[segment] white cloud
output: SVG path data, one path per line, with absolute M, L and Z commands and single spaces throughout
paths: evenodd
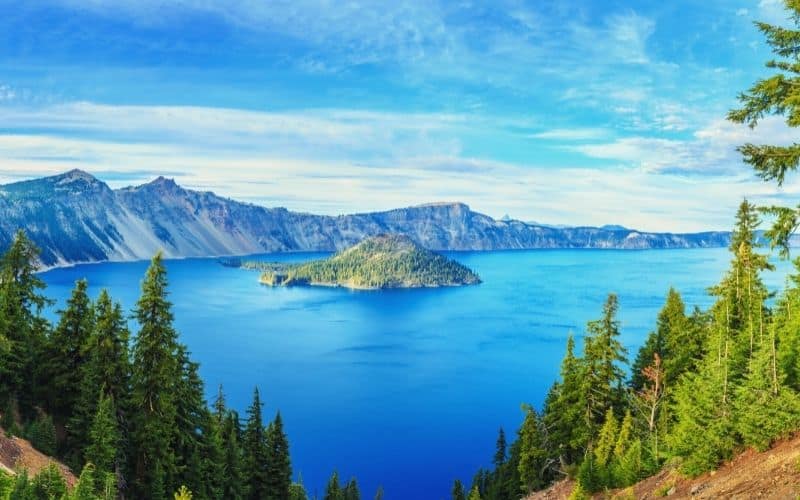
M 743 195 L 766 198 L 776 191 L 753 180 L 748 171 L 735 165 L 732 148 L 751 133 L 723 122 L 711 124 L 687 141 L 633 137 L 570 147 L 588 156 L 613 161 L 618 166 L 595 168 L 556 166 L 532 158 L 513 163 L 476 158 L 463 154 L 459 130 L 486 132 L 499 124 L 457 115 L 382 113 L 340 110 L 270 113 L 204 108 L 109 106 L 81 103 L 30 110 L 0 107 L 0 121 L 38 132 L 0 135 L 0 177 L 6 181 L 82 168 L 94 172 L 118 186 L 147 181 L 160 172 L 175 177 L 184 185 L 266 205 L 331 214 L 384 209 L 434 201 L 464 201 L 476 209 L 498 217 L 506 213 L 522 219 L 574 224 L 617 223 L 646 230 L 697 230 L 728 227 L 732 210 Z M 609 137 L 603 129 L 549 129 L 538 133 L 540 140 L 563 141 L 597 141 Z M 772 120 L 765 120 L 764 129 L 774 139 L 782 132 Z M 795 184 L 788 184 L 783 192 L 794 192 Z
M 557 128 L 535 133 L 530 135 L 531 138 L 538 139 L 561 141 L 579 141 L 603 139 L 611 135 L 611 131 L 603 128 L 585 128 L 577 127 L 575 128 Z

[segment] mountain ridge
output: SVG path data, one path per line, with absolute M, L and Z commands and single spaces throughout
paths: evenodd
M 196 191 L 184 188 L 171 179 L 161 176 L 146 184 L 115 189 L 88 173 L 80 170 L 72 170 L 63 174 L 0 185 L 0 248 L 7 246 L 17 229 L 25 229 L 42 251 L 41 263 L 47 268 L 82 263 L 147 259 L 160 249 L 167 258 L 229 256 L 273 252 L 308 251 L 339 251 L 367 237 L 388 233 L 404 234 L 425 248 L 436 251 L 469 251 L 556 248 L 600 248 L 623 249 L 722 247 L 728 245 L 730 233 L 718 231 L 680 234 L 643 232 L 611 225 L 607 228 L 585 227 L 558 227 L 533 224 L 511 219 L 497 220 L 472 210 L 463 202 L 439 202 L 389 210 L 332 216 L 290 211 L 282 207 L 270 208 L 219 196 L 209 191 Z

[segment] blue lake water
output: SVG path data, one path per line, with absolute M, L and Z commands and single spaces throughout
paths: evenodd
M 633 354 L 653 326 L 669 285 L 678 288 L 688 306 L 711 304 L 705 289 L 718 282 L 730 258 L 724 249 L 630 251 L 580 250 L 551 250 L 449 254 L 478 272 L 484 281 L 480 286 L 444 289 L 365 291 L 325 288 L 268 288 L 257 284 L 258 273 L 222 267 L 213 259 L 176 260 L 167 262 L 177 329 L 200 365 L 210 399 L 223 383 L 229 404 L 244 413 L 257 384 L 265 402 L 265 418 L 280 408 L 290 440 L 294 473 L 301 474 L 310 494 L 322 494 L 329 474 L 336 468 L 342 478 L 357 476 L 364 498 L 371 498 L 380 483 L 389 499 L 447 499 L 454 478 L 469 482 L 477 469 L 490 463 L 499 426 L 512 434 L 521 422 L 520 403 L 531 402 L 539 409 L 545 393 L 557 374 L 568 332 L 582 335 L 586 321 L 598 317 L 607 293 L 614 291 L 620 298 L 623 342 Z M 76 279 L 87 277 L 93 297 L 104 287 L 129 311 L 134 305 L 147 262 L 87 265 L 44 272 L 49 294 L 62 307 Z M 778 271 L 765 276 L 771 289 L 782 286 L 788 265 L 780 262 Z M 318 257 L 322 254 L 269 255 L 268 260 L 295 261 Z

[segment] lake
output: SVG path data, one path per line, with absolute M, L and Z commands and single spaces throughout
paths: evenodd
M 711 304 L 706 288 L 718 282 L 731 257 L 725 249 L 630 251 L 598 250 L 546 250 L 448 254 L 476 271 L 485 282 L 473 287 L 413 290 L 357 291 L 329 288 L 269 288 L 258 285 L 258 273 L 220 266 L 214 258 L 167 261 L 177 329 L 200 366 L 210 401 L 223 383 L 229 404 L 243 414 L 257 385 L 265 402 L 265 421 L 280 408 L 290 442 L 294 474 L 301 474 L 310 495 L 323 494 L 326 481 L 335 468 L 344 480 L 356 475 L 364 498 L 372 498 L 380 483 L 387 499 L 447 499 L 455 477 L 469 485 L 473 472 L 490 463 L 499 426 L 512 436 L 522 420 L 521 403 L 530 402 L 538 408 L 556 376 L 569 331 L 582 335 L 586 321 L 597 318 L 608 292 L 619 294 L 622 339 L 632 356 L 653 326 L 669 286 L 677 287 L 688 306 Z M 104 287 L 128 310 L 134 306 L 147 262 L 86 265 L 49 271 L 42 275 L 60 309 L 77 279 L 87 277 L 93 297 Z M 782 286 L 789 265 L 784 262 L 765 278 L 772 290 Z M 326 254 L 287 254 L 264 257 L 275 261 L 300 261 Z

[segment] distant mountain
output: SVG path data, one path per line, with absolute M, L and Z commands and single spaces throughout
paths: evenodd
M 480 283 L 479 277 L 467 267 L 449 258 L 421 247 L 405 235 L 380 235 L 367 238 L 354 246 L 341 251 L 328 258 L 302 263 L 265 263 L 261 283 L 273 286 L 293 286 L 302 285 L 325 286 L 339 286 L 358 289 L 416 288 L 470 285 Z M 245 268 L 259 268 L 258 264 L 242 263 Z
M 160 177 L 145 185 L 114 190 L 86 172 L 75 170 L 60 175 L 0 186 L 0 247 L 6 247 L 18 228 L 24 228 L 42 250 L 42 263 L 48 267 L 84 262 L 137 260 L 151 257 L 157 250 L 163 250 L 166 257 L 228 256 L 270 252 L 307 251 L 336 251 L 352 246 L 366 237 L 387 233 L 403 234 L 429 250 L 485 250 L 551 248 L 609 248 L 630 249 L 720 247 L 729 244 L 729 232 L 709 232 L 689 234 L 649 233 L 621 228 L 612 230 L 592 227 L 552 227 L 513 220 L 497 220 L 473 211 L 463 203 L 438 203 L 381 212 L 334 216 L 323 216 L 289 211 L 284 208 L 267 208 L 220 197 L 212 193 L 184 189 L 171 180 Z

